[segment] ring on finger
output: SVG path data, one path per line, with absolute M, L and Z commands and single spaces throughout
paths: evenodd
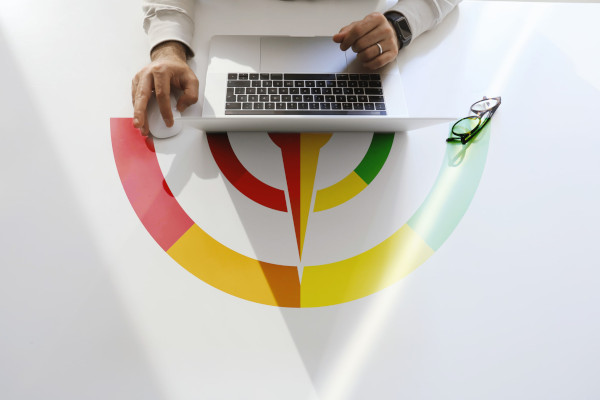
M 378 47 L 379 51 L 379 55 L 382 55 L 383 54 L 383 50 L 382 47 L 378 41 L 376 44 Z

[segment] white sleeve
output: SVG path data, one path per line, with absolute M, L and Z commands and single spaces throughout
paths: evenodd
M 455 7 L 461 0 L 399 0 L 397 4 L 391 9 L 402 13 L 408 21 L 412 34 L 413 39 L 440 23 Z
M 188 48 L 192 57 L 193 55 L 191 44 L 194 30 L 194 0 L 142 0 L 142 7 L 144 14 L 144 19 L 143 26 L 148 36 L 150 44 L 150 49 L 163 42 L 172 40 L 184 43 Z

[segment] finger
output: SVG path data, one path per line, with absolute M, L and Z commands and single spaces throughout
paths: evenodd
M 136 106 L 135 105 L 135 96 L 137 88 L 139 81 L 139 76 L 136 74 L 132 81 L 131 91 L 132 101 L 132 105 Z
M 351 23 L 353 24 L 350 24 L 341 28 L 339 32 L 333 36 L 333 38 L 334 42 L 339 43 L 341 43 L 345 37 L 347 33 L 355 23 Z
M 357 59 L 364 64 L 375 59 L 388 52 L 391 52 L 394 58 L 397 54 L 397 50 L 394 46 L 396 45 L 392 41 L 388 39 L 384 39 L 365 49 L 357 54 Z M 381 46 L 381 52 L 377 44 L 377 43 Z
M 368 33 L 355 41 L 353 45 L 352 44 L 352 49 L 355 53 L 359 53 L 376 44 L 382 42 L 386 40 L 388 36 L 387 30 L 383 27 L 379 25 Z
M 363 64 L 364 67 L 370 70 L 375 70 L 381 68 L 396 58 L 397 52 L 395 53 L 392 51 L 386 51 L 381 55 Z
M 367 18 L 357 23 L 348 31 L 343 40 L 340 47 L 344 51 L 351 47 L 358 39 L 364 36 L 377 27 L 377 23 L 371 18 Z
M 188 107 L 198 101 L 199 91 L 199 82 L 195 75 L 194 75 L 192 79 L 186 80 L 183 86 L 183 94 L 179 98 L 177 104 L 177 108 L 181 113 Z
M 380 56 L 380 53 L 379 48 L 377 45 L 373 45 L 363 50 L 357 54 L 357 58 L 360 62 L 364 64 L 375 59 L 376 58 Z M 382 49 L 384 45 L 380 43 L 382 47 Z
M 134 125 L 137 129 L 143 127 L 143 123 L 146 119 L 146 113 L 148 102 L 152 93 L 153 78 L 151 74 L 148 74 L 142 77 L 141 77 L 136 88 L 134 104 Z
M 160 112 L 167 127 L 173 126 L 173 116 L 171 106 L 170 94 L 171 90 L 171 83 L 169 74 L 161 70 L 153 72 L 154 80 L 155 93 Z

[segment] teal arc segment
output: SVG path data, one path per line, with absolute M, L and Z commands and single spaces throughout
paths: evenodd
M 433 188 L 419 208 L 407 223 L 414 231 L 418 233 L 433 250 L 438 250 L 455 228 L 466 212 L 479 185 L 485 166 L 489 146 L 490 134 L 490 123 L 480 131 L 474 139 L 463 145 L 459 142 L 447 143 L 444 160 Z

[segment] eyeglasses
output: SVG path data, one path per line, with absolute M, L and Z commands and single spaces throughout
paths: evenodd
M 475 114 L 461 119 L 454 124 L 451 131 L 452 136 L 446 139 L 447 142 L 455 142 L 459 141 L 464 145 L 479 133 L 491 118 L 501 103 L 501 97 L 489 98 L 483 96 L 483 99 L 475 103 L 471 106 L 470 111 Z

